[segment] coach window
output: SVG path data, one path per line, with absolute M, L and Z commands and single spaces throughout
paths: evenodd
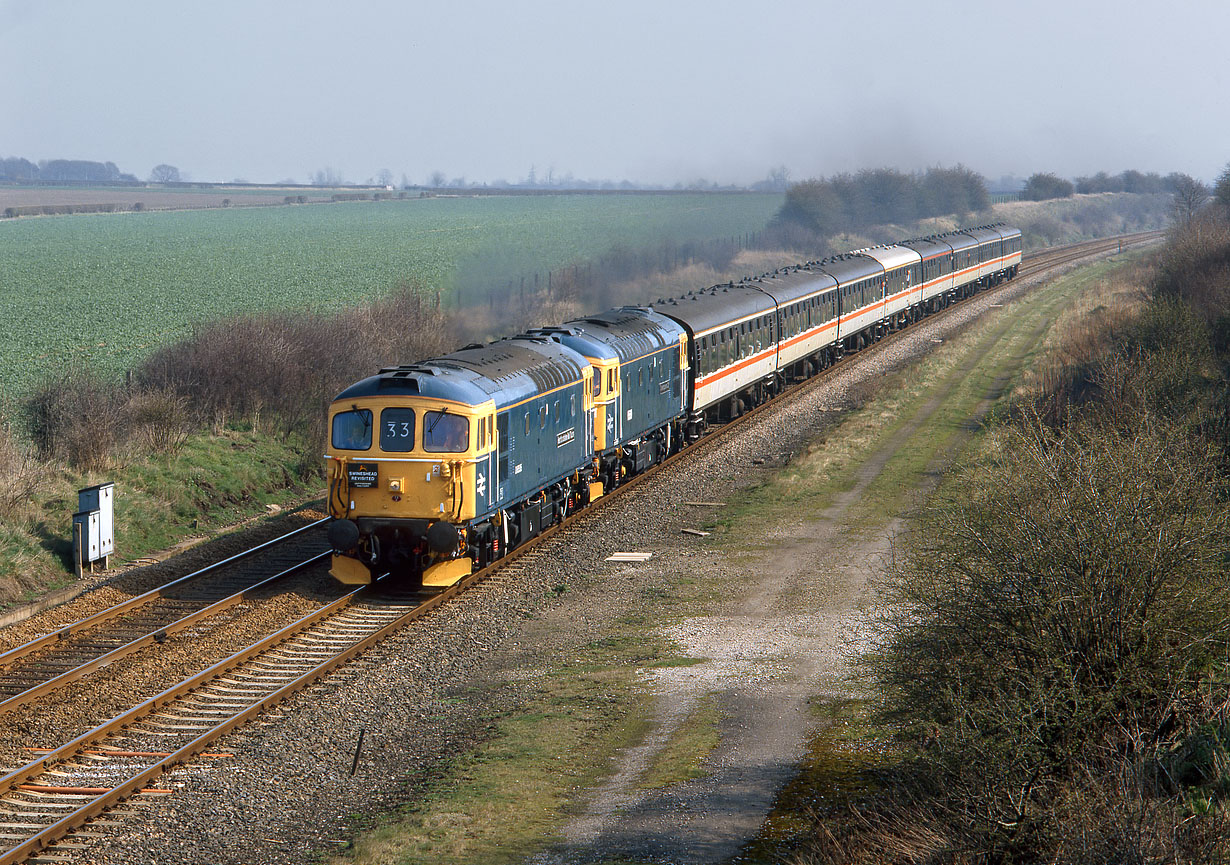
M 468 417 L 453 413 L 429 411 L 424 416 L 423 449 L 429 452 L 460 453 L 467 451 L 469 447 L 470 425 Z
M 342 450 L 367 450 L 371 447 L 372 435 L 372 411 L 365 409 L 356 409 L 338 413 L 334 416 L 332 426 L 332 444 L 334 448 Z

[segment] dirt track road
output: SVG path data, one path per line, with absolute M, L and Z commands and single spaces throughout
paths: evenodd
M 866 638 L 859 628 L 872 580 L 881 569 L 901 517 L 888 514 L 873 532 L 849 524 L 847 517 L 892 458 L 933 415 L 953 387 L 983 355 L 974 350 L 907 421 L 859 467 L 854 488 L 838 495 L 824 511 L 770 528 L 762 548 L 712 560 L 711 567 L 725 573 L 731 594 L 705 614 L 689 618 L 666 631 L 688 655 L 709 659 L 700 665 L 656 671 L 651 678 L 656 697 L 655 735 L 626 753 L 611 780 L 589 794 L 583 811 L 565 828 L 565 845 L 535 862 L 567 863 L 626 858 L 676 863 L 714 863 L 731 858 L 758 832 L 780 789 L 793 777 L 818 722 L 812 702 L 850 697 L 857 687 L 848 678 L 848 657 Z M 1024 281 L 994 295 L 975 298 L 960 314 L 916 326 L 888 353 L 851 362 L 827 383 L 765 422 L 775 427 L 772 437 L 794 429 L 803 439 L 821 432 L 816 419 L 841 406 L 849 391 L 928 351 L 991 307 L 1025 292 Z M 720 745 L 711 753 L 705 776 L 655 791 L 636 786 L 654 755 L 699 700 L 708 696 L 721 708 Z M 923 486 L 933 485 L 950 449 L 923 474 Z M 989 409 L 998 381 L 966 421 L 973 421 Z M 668 552 L 657 568 L 694 567 L 695 561 L 671 560 Z M 739 495 L 734 484 L 706 493 L 718 499 Z M 738 462 L 741 457 L 726 454 L 711 458 Z M 677 546 L 675 539 L 663 538 L 663 547 Z

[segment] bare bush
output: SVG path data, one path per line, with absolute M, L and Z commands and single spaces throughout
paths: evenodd
M 107 467 L 117 450 L 123 427 L 123 397 L 119 388 L 85 367 L 73 367 L 64 372 L 44 379 L 22 403 L 32 441 L 43 459 L 52 460 L 83 470 L 97 470 Z
M 39 486 L 44 479 L 46 469 L 28 451 L 17 442 L 7 422 L 0 420 L 0 521 L 11 523 L 21 518 Z
M 192 421 L 187 398 L 167 389 L 132 393 L 125 406 L 125 416 L 126 438 L 129 444 L 145 452 L 163 453 L 176 451 L 184 444 L 192 427 Z
M 1209 213 L 1184 223 L 1173 230 L 1159 264 L 1154 288 L 1158 296 L 1180 298 L 1188 302 L 1211 323 L 1226 316 L 1230 306 L 1230 221 L 1214 213 Z
M 376 303 L 328 315 L 312 313 L 283 313 L 244 316 L 198 327 L 189 339 L 160 349 L 136 371 L 138 388 L 184 399 L 196 421 L 216 425 L 239 419 L 255 425 L 266 423 L 285 433 L 298 431 L 318 439 L 322 434 L 326 404 L 337 392 L 355 380 L 376 373 L 381 367 L 416 361 L 452 348 L 451 326 L 441 310 L 423 301 L 421 292 L 405 285 Z
M 867 670 L 890 700 L 892 718 L 929 729 L 934 746 L 922 755 L 966 831 L 982 837 L 989 848 L 1032 855 L 1055 816 L 1048 809 L 1078 765 L 1102 766 L 1173 743 L 1206 721 L 1191 702 L 1212 670 L 1230 654 L 1230 615 L 1223 605 L 1230 579 L 1222 564 L 1230 550 L 1230 513 L 1221 499 L 1215 464 L 1183 431 L 1144 420 L 1131 430 L 1075 422 L 1060 436 L 1038 422 L 1002 432 L 992 455 L 935 498 L 897 550 L 883 589 L 887 609 L 880 621 L 880 647 Z

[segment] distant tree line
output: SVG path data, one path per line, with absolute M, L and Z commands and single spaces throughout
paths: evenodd
M 18 157 L 0 158 L 0 180 L 9 181 L 78 181 L 101 182 L 136 182 L 137 178 L 133 175 L 121 172 L 113 162 L 99 162 L 84 160 L 41 160 L 36 164 L 26 159 Z
M 985 179 L 974 171 L 958 166 L 954 168 L 932 168 L 923 173 L 908 174 L 888 168 L 861 171 L 856 174 L 843 173 L 827 178 L 806 180 L 789 186 L 785 203 L 776 218 L 776 222 L 797 224 L 824 236 L 886 223 L 908 223 L 918 219 L 953 214 L 964 214 L 986 210 L 990 202 Z
M 1037 173 L 1028 178 L 1021 192 L 1021 197 L 1025 200 L 1037 201 L 1070 197 L 1074 194 L 1113 193 L 1160 194 L 1174 193 L 1199 182 L 1184 174 L 1176 172 L 1163 176 L 1155 172 L 1144 173 L 1133 170 L 1127 170 L 1117 175 L 1099 172 L 1091 176 L 1078 177 L 1072 182 L 1053 173 Z

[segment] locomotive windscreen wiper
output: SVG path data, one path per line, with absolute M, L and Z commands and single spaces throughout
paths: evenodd
M 428 435 L 431 435 L 438 424 L 443 418 L 447 412 L 447 407 L 443 405 L 437 417 L 433 419 L 427 430 Z

